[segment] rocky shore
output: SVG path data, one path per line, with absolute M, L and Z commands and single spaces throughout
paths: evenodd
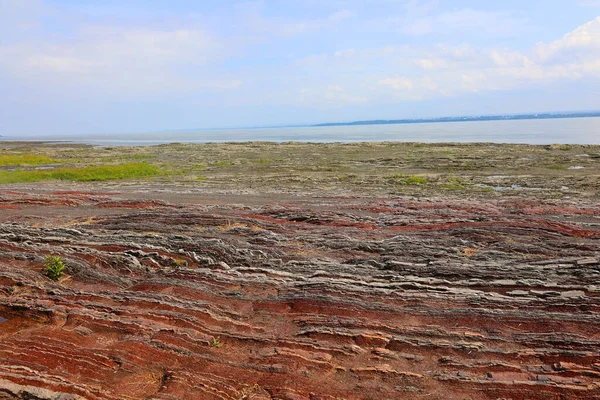
M 600 399 L 600 222 L 598 146 L 564 146 L 372 144 L 332 145 L 288 144 L 171 145 L 142 148 L 91 149 L 87 146 L 3 143 L 3 152 L 40 152 L 67 166 L 120 162 L 124 159 L 143 159 L 169 173 L 146 179 L 93 182 L 53 181 L 0 185 L 0 399 L 283 399 L 287 400 L 388 399 Z M 59 255 L 67 268 L 58 282 L 45 276 L 46 255 Z

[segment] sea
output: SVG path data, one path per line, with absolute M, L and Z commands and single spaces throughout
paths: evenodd
M 91 144 L 101 146 L 133 146 L 156 145 L 176 142 L 187 143 L 265 141 L 276 142 L 318 142 L 322 143 L 343 142 L 397 141 L 402 142 L 471 142 L 537 144 L 600 144 L 600 116 L 580 118 L 451 122 L 421 123 L 378 125 L 284 127 L 169 131 L 157 132 L 74 135 L 32 135 L 24 136 L 5 134 L 0 140 L 5 141 L 15 140 L 62 141 Z

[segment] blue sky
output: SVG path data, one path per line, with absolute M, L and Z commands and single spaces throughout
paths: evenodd
M 158 131 L 162 130 L 326 122 L 387 118 L 409 118 L 525 112 L 600 109 L 600 0 L 491 1 L 447 0 L 282 0 L 244 1 L 140 0 L 0 0 L 0 134 L 13 136 Z

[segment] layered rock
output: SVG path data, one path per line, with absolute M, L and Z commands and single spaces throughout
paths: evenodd
M 13 192 L 2 195 L 0 226 L 0 399 L 327 399 L 600 398 L 600 212 L 594 203 L 481 199 L 473 201 L 406 198 L 314 197 L 254 198 L 245 205 L 170 195 L 168 199 L 136 200 L 136 194 L 63 192 L 32 194 Z M 46 254 L 58 254 L 67 266 L 67 274 L 57 283 L 44 276 Z

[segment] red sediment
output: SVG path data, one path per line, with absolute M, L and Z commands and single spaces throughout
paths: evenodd
M 476 200 L 467 205 L 460 201 L 299 198 L 298 202 L 243 209 L 221 203 L 207 212 L 203 207 L 154 201 L 91 197 L 77 201 L 77 221 L 66 215 L 60 196 L 78 193 L 56 192 L 39 209 L 17 210 L 0 225 L 0 398 L 78 399 L 333 399 L 600 398 L 600 232 L 590 228 L 598 216 L 593 205 L 564 207 L 540 202 Z M 68 270 L 58 283 L 44 276 L 45 255 L 51 253 L 61 256 Z M 564 220 L 565 210 L 590 219 L 588 226 Z M 35 196 L 12 193 L 12 202 L 35 200 Z M 30 225 L 24 217 L 33 218 L 41 225 Z

